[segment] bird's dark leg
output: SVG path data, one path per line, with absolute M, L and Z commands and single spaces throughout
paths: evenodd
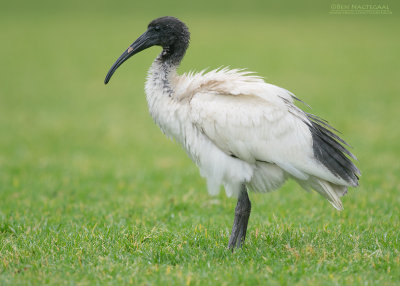
M 248 222 L 251 210 L 251 203 L 248 196 L 246 186 L 243 184 L 239 195 L 237 204 L 235 210 L 235 216 L 231 235 L 229 241 L 229 248 L 233 250 L 235 248 L 241 248 L 245 240 L 247 229 Z

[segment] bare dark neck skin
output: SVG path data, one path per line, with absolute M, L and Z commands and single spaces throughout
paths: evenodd
M 183 39 L 180 39 L 173 44 L 169 46 L 163 46 L 163 50 L 159 57 L 158 57 L 161 61 L 166 63 L 172 66 L 174 66 L 178 67 L 180 64 L 185 54 L 188 47 L 188 41 Z

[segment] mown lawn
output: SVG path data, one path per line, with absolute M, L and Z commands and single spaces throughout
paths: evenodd
M 301 6 L 279 6 L 251 0 L 243 10 L 239 1 L 233 1 L 230 10 L 216 4 L 211 12 L 213 1 L 193 5 L 167 2 L 158 6 L 152 3 L 73 2 L 66 4 L 27 2 L 0 10 L 1 39 L 0 59 L 0 285 L 87 285 L 104 284 L 237 285 L 241 284 L 286 285 L 397 285 L 400 280 L 400 116 L 400 47 L 398 10 L 392 5 L 393 15 L 329 15 L 329 4 L 315 7 L 315 11 Z M 268 194 L 249 194 L 254 206 L 244 249 L 231 253 L 227 247 L 236 202 L 222 194 L 211 198 L 196 168 L 179 146 L 165 138 L 148 115 L 143 88 L 146 72 L 159 49 L 153 48 L 136 56 L 120 68 L 109 85 L 104 86 L 103 80 L 110 66 L 125 48 L 143 31 L 151 19 L 166 14 L 178 16 L 188 24 L 192 33 L 191 46 L 179 71 L 198 70 L 222 66 L 243 67 L 253 70 L 270 82 L 285 87 L 312 106 L 311 111 L 329 120 L 353 147 L 362 175 L 359 188 L 351 190 L 343 200 L 345 210 L 339 213 L 318 195 L 304 192 L 291 181 L 278 191 Z

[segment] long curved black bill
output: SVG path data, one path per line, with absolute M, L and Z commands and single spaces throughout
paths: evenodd
M 135 54 L 145 49 L 150 47 L 154 44 L 149 36 L 147 31 L 143 34 L 131 45 L 128 48 L 117 60 L 113 65 L 108 72 L 104 81 L 105 84 L 107 84 L 116 70 L 121 65 L 128 59 Z

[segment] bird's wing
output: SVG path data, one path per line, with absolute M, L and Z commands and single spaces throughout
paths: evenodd
M 294 105 L 293 100 L 294 96 L 289 92 L 276 86 L 269 84 L 258 78 L 239 75 L 228 77 L 219 77 L 214 74 L 210 77 L 209 84 L 202 76 L 204 81 L 190 96 L 191 121 L 202 132 L 217 146 L 227 154 L 250 163 L 261 161 L 275 164 L 296 178 L 302 180 L 307 180 L 310 175 L 341 185 L 352 185 L 352 182 L 330 170 L 315 153 L 315 143 L 326 144 L 325 142 L 317 142 L 313 136 L 312 127 L 315 123 L 309 116 Z M 326 148 L 322 147 L 321 152 L 325 152 Z M 335 140 L 336 145 L 343 146 Z M 343 155 L 343 151 L 339 150 L 339 154 Z M 327 136 L 331 139 L 337 137 Z M 338 164 L 335 160 L 332 164 Z M 317 122 L 317 126 L 322 126 Z

